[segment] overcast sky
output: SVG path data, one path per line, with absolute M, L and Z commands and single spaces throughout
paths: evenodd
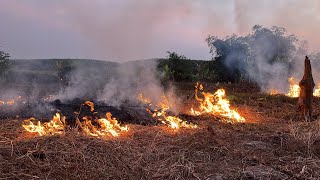
M 320 49 L 320 37 L 318 33 L 320 26 L 320 0 L 264 0 L 176 0 L 0 0 L 0 48 L 10 53 L 13 58 L 23 59 L 30 58 L 88 58 L 119 61 L 151 58 L 166 57 L 166 51 L 174 51 L 194 59 L 210 59 L 209 49 L 204 40 L 209 35 L 216 35 L 221 37 L 233 34 L 244 34 L 249 32 L 253 25 L 258 24 L 269 27 L 275 25 L 285 27 L 289 33 L 295 34 L 301 39 L 308 40 L 313 51 Z

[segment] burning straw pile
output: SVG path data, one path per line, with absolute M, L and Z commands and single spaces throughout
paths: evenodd
M 18 121 L 2 121 L 0 132 L 1 152 L 0 157 L 2 161 L 0 165 L 1 178 L 26 178 L 87 179 L 130 179 L 134 177 L 140 179 L 189 177 L 198 178 L 200 170 L 197 164 L 211 164 L 211 158 L 218 153 L 213 145 L 212 132 L 206 130 L 202 127 L 186 121 L 171 113 L 168 100 L 164 95 L 162 102 L 156 105 L 140 94 L 139 99 L 147 106 L 146 111 L 153 117 L 166 126 L 153 126 L 127 125 L 119 124 L 116 118 L 113 118 L 111 113 L 107 112 L 105 117 L 97 117 L 94 104 L 88 100 L 82 104 L 80 110 L 77 114 L 81 114 L 81 108 L 85 107 L 90 108 L 92 115 L 76 119 L 76 127 L 67 126 L 66 118 L 58 112 L 49 122 L 42 122 L 32 118 L 25 120 L 21 128 Z M 203 173 L 208 173 L 209 169 L 202 167 Z
M 43 136 L 29 139 L 30 133 L 22 133 L 19 121 L 1 121 L 0 132 L 0 178 L 11 179 L 141 179 L 195 179 L 220 178 L 232 179 L 256 177 L 264 178 L 269 177 L 274 178 L 301 177 L 299 178 L 315 177 L 319 171 L 320 162 L 315 159 L 303 156 L 303 144 L 284 134 L 276 133 L 276 129 L 263 125 L 245 124 L 228 124 L 209 120 L 213 118 L 208 116 L 197 119 L 202 125 L 195 129 L 182 129 L 175 131 L 165 126 L 152 126 L 128 125 L 130 131 L 116 138 L 110 138 L 106 140 L 80 135 L 77 131 L 71 130 L 63 135 L 55 136 Z M 254 172 L 266 172 L 270 172 L 265 175 L 257 176 Z M 284 163 L 283 158 L 288 162 L 294 162 L 289 164 Z M 305 165 L 304 172 L 299 173 Z
M 145 126 L 133 124 L 122 125 L 107 112 L 105 117 L 96 117 L 95 108 L 92 102 L 87 101 L 81 106 L 89 108 L 93 115 L 77 120 L 77 128 L 67 126 L 63 117 L 57 114 L 52 120 L 46 123 L 38 122 L 34 119 L 26 120 L 23 125 L 33 133 L 26 132 L 21 126 L 21 122 L 14 120 L 0 121 L 0 178 L 11 179 L 211 179 L 218 178 L 231 179 L 252 178 L 265 179 L 308 178 L 319 177 L 320 163 L 317 158 L 310 157 L 314 152 L 314 144 L 318 144 L 318 138 L 314 139 L 309 148 L 305 148 L 303 141 L 290 135 L 290 131 L 278 125 L 288 123 L 282 121 L 272 124 L 256 123 L 236 123 L 244 120 L 242 107 L 237 111 L 230 108 L 229 102 L 221 91 L 212 94 L 204 92 L 198 83 L 197 88 L 204 97 L 196 97 L 200 105 L 192 110 L 199 113 L 188 117 L 198 124 L 189 123 L 168 111 L 169 107 L 162 103 L 154 105 L 146 98 L 140 95 L 149 109 L 145 110 L 166 126 Z M 257 117 L 262 123 L 276 117 L 274 113 L 288 114 L 293 102 L 289 101 L 285 103 L 280 99 L 278 100 L 280 105 L 287 107 L 281 111 L 267 112 L 275 106 L 274 100 L 263 103 L 270 108 L 259 107 L 261 97 L 253 97 L 243 96 L 244 101 L 250 101 L 249 115 Z M 237 113 L 240 117 L 240 121 L 231 118 L 238 116 L 228 116 L 228 113 Z M 171 122 L 169 117 L 175 117 L 181 120 Z M 212 103 L 206 102 L 209 96 Z M 263 111 L 262 115 L 257 111 Z M 179 128 L 175 128 L 175 122 Z M 29 125 L 36 126 L 31 128 Z
M 121 126 L 118 122 L 116 118 L 112 118 L 112 114 L 108 111 L 105 118 L 97 118 L 92 121 L 92 117 L 87 116 L 83 117 L 81 122 L 77 117 L 77 125 L 76 129 L 81 129 L 84 134 L 90 136 L 101 138 L 107 138 L 112 136 L 114 137 L 119 136 L 120 133 L 124 131 L 128 131 L 128 126 Z M 36 133 L 40 136 L 55 135 L 61 135 L 65 133 L 67 126 L 66 122 L 65 117 L 61 117 L 58 112 L 53 118 L 53 119 L 48 122 L 43 123 L 43 124 L 39 121 L 35 122 L 36 120 L 32 118 L 25 120 L 22 126 L 25 130 L 31 133 Z M 81 106 L 89 106 L 92 112 L 94 111 L 94 102 L 87 101 Z M 97 126 L 93 125 L 97 123 Z

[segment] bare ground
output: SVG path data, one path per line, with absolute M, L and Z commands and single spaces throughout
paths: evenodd
M 232 104 L 247 121 L 243 123 L 234 124 L 224 123 L 222 118 L 206 115 L 197 117 L 185 116 L 185 118 L 194 122 L 200 126 L 196 129 L 180 129 L 175 131 L 163 126 L 151 126 L 129 125 L 129 132 L 118 137 L 105 140 L 86 137 L 73 130 L 62 136 L 42 137 L 35 137 L 31 134 L 24 132 L 21 126 L 21 120 L 7 119 L 0 121 L 0 179 L 320 179 L 320 123 L 318 115 L 320 111 L 320 99 L 316 98 L 314 102 L 314 122 L 306 123 L 294 110 L 297 99 L 279 95 L 271 96 L 255 92 L 246 92 L 244 87 L 232 87 L 228 85 L 226 89 Z M 188 110 L 194 102 L 192 95 L 193 84 L 178 85 L 178 94 L 184 94 L 184 113 Z M 206 91 L 214 91 L 217 87 L 208 85 Z

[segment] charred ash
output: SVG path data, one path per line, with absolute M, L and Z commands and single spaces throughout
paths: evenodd
M 88 117 L 93 119 L 105 116 L 106 112 L 110 112 L 112 116 L 117 118 L 120 123 L 132 124 L 149 125 L 154 125 L 161 124 L 150 112 L 146 111 L 147 105 L 141 104 L 134 102 L 126 102 L 119 106 L 111 106 L 103 102 L 99 101 L 92 101 L 95 105 L 94 112 L 91 111 L 89 106 L 84 106 L 85 100 L 77 98 L 76 99 L 64 102 L 58 99 L 51 101 L 45 100 L 43 99 L 35 101 L 26 102 L 18 101 L 13 104 L 0 106 L 0 119 L 6 119 L 11 118 L 24 119 L 32 117 L 46 121 L 50 120 L 54 114 L 58 112 L 66 117 L 67 124 L 74 126 L 76 125 L 76 120 L 77 118 L 81 120 L 84 117 Z M 173 114 L 170 111 L 169 114 Z

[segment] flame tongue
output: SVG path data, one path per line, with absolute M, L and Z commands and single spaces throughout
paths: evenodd
M 98 126 L 93 125 L 93 124 L 89 117 L 83 117 L 83 121 L 81 122 L 77 118 L 77 123 L 79 127 L 83 130 L 84 134 L 90 136 L 99 137 L 114 137 L 118 136 L 123 131 L 128 131 L 128 126 L 121 126 L 116 119 L 117 118 L 112 118 L 112 114 L 108 111 L 105 118 L 95 119 L 94 122 L 96 122 Z M 66 125 L 65 118 L 64 116 L 61 118 L 59 113 L 56 114 L 51 121 L 41 124 L 40 120 L 36 123 L 34 118 L 31 118 L 23 122 L 22 126 L 26 131 L 34 133 L 38 133 L 39 136 L 53 135 L 58 134 L 64 134 Z M 86 105 L 90 107 L 91 111 L 94 111 L 94 102 L 87 101 L 82 105 Z
M 286 95 L 286 96 L 293 97 L 299 97 L 300 92 L 300 88 L 296 80 L 292 77 L 291 76 L 288 80 L 290 85 L 289 91 Z
M 114 137 L 119 136 L 119 134 L 123 131 L 128 131 L 128 127 L 126 126 L 120 126 L 120 125 L 116 119 L 117 118 L 112 118 L 112 114 L 108 111 L 105 118 L 102 118 L 94 120 L 98 125 L 98 127 L 94 126 L 91 121 L 89 117 L 83 117 L 83 123 L 78 120 L 77 121 L 78 126 L 81 128 L 86 135 L 97 137 Z M 86 105 L 90 107 L 91 111 L 94 111 L 94 103 L 89 101 L 87 101 L 82 105 Z
M 289 82 L 290 88 L 289 86 L 289 91 L 286 95 L 286 96 L 291 97 L 299 97 L 300 92 L 300 88 L 297 81 L 292 77 L 291 76 L 288 80 Z M 320 83 L 318 83 L 317 87 L 318 88 L 314 90 L 313 95 L 313 96 L 320 97 Z
M 39 136 L 52 135 L 59 134 L 63 134 L 66 123 L 65 122 L 65 118 L 64 116 L 61 118 L 59 113 L 56 113 L 56 114 L 51 121 L 41 124 L 41 122 L 39 121 L 35 123 L 34 124 L 35 119 L 33 118 L 31 118 L 27 120 L 25 120 L 23 125 L 22 126 L 23 128 L 29 132 L 36 133 L 38 133 Z
M 90 136 L 99 137 L 117 137 L 123 131 L 128 131 L 128 127 L 126 126 L 120 126 L 120 125 L 116 119 L 117 118 L 112 118 L 112 114 L 109 112 L 107 113 L 106 114 L 106 118 L 101 118 L 94 121 L 97 122 L 99 126 L 100 127 L 97 127 L 93 125 L 91 120 L 87 117 L 84 117 L 83 119 L 84 121 L 82 122 L 78 121 L 78 124 L 82 129 L 84 133 Z
M 202 99 L 197 96 L 198 92 L 198 86 L 201 91 L 203 89 L 202 85 L 197 83 L 195 92 L 197 101 L 200 103 L 199 110 L 194 110 L 192 107 L 190 113 L 193 115 L 209 114 L 218 115 L 225 117 L 231 120 L 231 122 L 244 122 L 245 120 L 237 111 L 230 109 L 230 101 L 225 98 L 226 94 L 224 89 L 219 89 L 213 94 L 206 92 L 201 92 L 204 98 Z
M 170 108 L 164 108 L 157 111 L 155 111 L 152 116 L 154 117 L 158 117 L 158 120 L 162 122 L 163 124 L 167 124 L 170 128 L 174 129 L 178 129 L 182 127 L 191 128 L 196 128 L 197 126 L 198 125 L 190 124 L 189 124 L 185 121 L 175 116 L 168 116 L 166 111 Z
M 317 86 L 317 89 L 314 90 L 313 95 L 313 96 L 320 97 L 320 81 Z

